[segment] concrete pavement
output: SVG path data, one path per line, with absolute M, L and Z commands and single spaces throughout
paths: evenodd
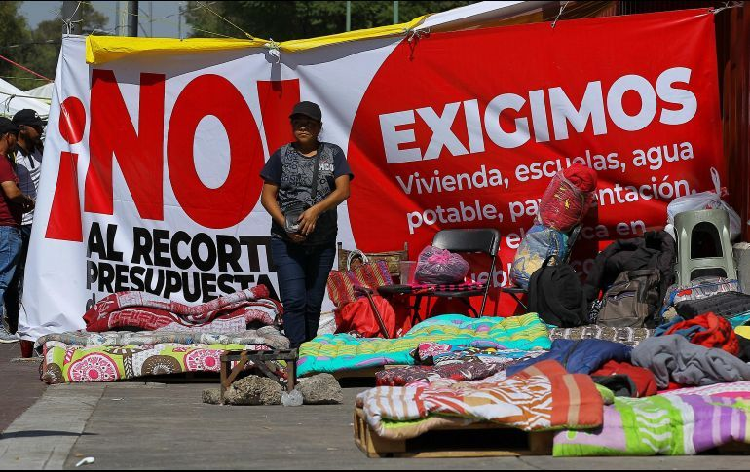
M 79 469 L 336 469 L 579 469 L 747 469 L 748 456 L 698 456 L 630 458 L 616 457 L 558 459 L 546 456 L 438 459 L 369 459 L 355 447 L 352 423 L 354 396 L 365 387 L 345 387 L 345 405 L 286 408 L 279 406 L 238 407 L 207 405 L 201 402 L 202 389 L 217 385 L 210 383 L 168 383 L 123 382 L 107 384 L 56 385 L 48 387 L 41 398 L 13 421 L 0 437 L 0 469 L 71 469 L 84 457 L 95 457 L 95 462 Z M 34 401 L 33 395 L 44 389 L 32 369 L 26 367 L 28 378 L 14 380 L 16 388 L 12 395 Z M 0 359 L 4 381 L 7 376 L 7 359 Z

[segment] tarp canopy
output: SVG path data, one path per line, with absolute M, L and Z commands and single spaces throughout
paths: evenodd
M 27 95 L 41 99 L 46 102 L 51 101 L 55 83 L 52 82 L 33 89 L 26 92 Z
M 23 109 L 31 109 L 35 111 L 42 117 L 47 117 L 50 112 L 50 105 L 42 100 L 30 95 L 29 93 L 21 90 L 4 80 L 0 78 L 0 116 L 4 116 L 11 117 L 19 111 Z

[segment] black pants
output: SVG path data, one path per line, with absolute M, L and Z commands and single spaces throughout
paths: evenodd
M 272 256 L 276 266 L 283 312 L 284 333 L 290 341 L 290 347 L 294 348 L 315 338 L 319 327 L 320 313 L 328 276 L 331 270 L 335 256 L 335 244 L 316 246 L 304 246 L 273 237 L 271 241 Z

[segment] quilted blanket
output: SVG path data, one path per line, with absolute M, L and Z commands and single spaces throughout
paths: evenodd
M 220 356 L 225 349 L 241 349 L 270 350 L 267 345 L 188 345 L 170 344 L 107 346 L 93 347 L 69 346 L 53 341 L 44 344 L 42 372 L 42 380 L 50 384 L 68 382 L 109 382 L 158 375 L 192 372 L 220 372 Z
M 77 331 L 47 335 L 40 338 L 36 341 L 35 348 L 40 354 L 45 344 L 52 342 L 69 346 L 93 347 L 98 346 L 109 346 L 173 344 L 190 345 L 198 344 L 211 345 L 258 345 L 262 344 L 277 349 L 286 349 L 290 346 L 288 341 L 275 326 L 266 326 L 255 330 L 246 330 L 228 335 L 220 333 L 205 333 L 157 331 L 142 331 L 138 332 L 126 331 L 117 331 L 97 333 L 92 333 L 84 331 Z
M 636 346 L 645 339 L 654 336 L 654 330 L 645 328 L 617 327 L 609 327 L 594 325 L 586 325 L 581 327 L 569 328 L 564 328 L 552 327 L 550 330 L 550 337 L 552 340 L 561 339 L 576 340 L 587 339 L 594 339 L 610 341 L 632 346 Z
M 391 439 L 408 439 L 418 436 L 435 427 L 445 425 L 465 425 L 473 422 L 490 421 L 529 431 L 569 428 L 591 428 L 600 426 L 602 422 L 603 399 L 590 377 L 580 374 L 568 374 L 557 361 L 543 361 L 503 381 L 456 382 L 449 380 L 434 381 L 426 386 L 404 387 L 379 386 L 361 393 L 357 398 L 357 403 L 362 409 L 368 423 L 379 436 Z
M 435 366 L 409 366 L 384 370 L 376 374 L 376 385 L 404 386 L 415 382 L 428 381 L 433 381 L 441 379 L 447 379 L 461 381 L 468 381 L 485 379 L 498 373 L 503 368 L 498 364 L 489 364 L 479 361 L 471 361 Z
M 700 453 L 733 442 L 750 443 L 749 415 L 750 403 L 747 399 L 748 382 L 737 382 L 719 387 L 715 385 L 690 389 L 644 398 L 631 398 L 617 397 L 612 405 L 605 406 L 602 428 L 591 431 L 561 431 L 554 436 L 553 456 L 611 455 L 688 455 Z M 732 384 L 744 384 L 735 388 Z
M 437 366 L 474 361 L 490 364 L 496 364 L 503 370 L 516 363 L 544 354 L 544 350 L 534 350 L 483 348 L 468 346 L 454 346 L 431 343 L 421 344 L 414 354 L 418 363 Z
M 258 286 L 221 297 L 198 306 L 189 306 L 145 292 L 134 291 L 120 292 L 104 297 L 83 315 L 89 332 L 101 332 L 114 330 L 118 328 L 137 328 L 143 330 L 195 331 L 233 333 L 246 330 L 249 323 L 256 322 L 262 325 L 273 325 L 281 311 L 279 302 L 266 298 L 270 295 L 266 286 Z
M 300 346 L 300 357 L 298 363 L 298 375 L 302 376 L 322 372 L 327 373 L 393 364 L 414 365 L 416 360 L 410 353 L 424 343 L 436 343 L 453 346 L 468 346 L 484 348 L 535 350 L 540 349 L 548 349 L 551 345 L 546 327 L 536 313 L 530 313 L 525 315 L 504 318 L 500 317 L 490 317 L 472 318 L 462 315 L 453 314 L 436 316 L 416 325 L 402 338 L 394 339 L 379 339 L 357 338 L 348 334 L 324 335 Z

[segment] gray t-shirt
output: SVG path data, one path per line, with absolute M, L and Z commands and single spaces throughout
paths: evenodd
M 16 172 L 19 178 L 19 187 L 22 193 L 36 200 L 40 180 L 42 159 L 42 153 L 39 149 L 35 149 L 32 153 L 28 153 L 19 146 L 15 157 L 16 165 Z M 33 210 L 23 214 L 21 225 L 31 225 L 33 220 L 34 211 Z
M 307 157 L 302 155 L 290 144 L 284 145 L 272 155 L 261 171 L 260 175 L 265 181 L 278 185 L 279 190 L 277 199 L 283 213 L 297 201 L 305 202 L 310 205 L 320 202 L 335 190 L 335 179 L 343 175 L 349 175 L 352 180 L 353 175 L 341 148 L 334 144 L 321 142 L 318 152 L 319 160 L 318 185 L 316 195 L 311 197 L 315 157 Z M 337 213 L 335 208 L 320 214 L 314 232 L 307 237 L 303 244 L 308 245 L 315 245 L 326 244 L 335 242 L 337 231 Z M 286 237 L 286 231 L 274 221 L 271 230 L 272 235 Z

